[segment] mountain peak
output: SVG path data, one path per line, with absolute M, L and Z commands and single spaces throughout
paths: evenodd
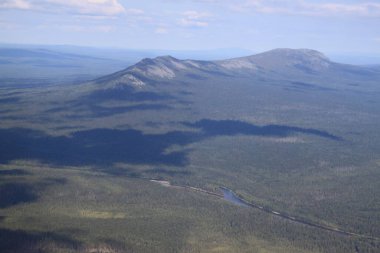
M 146 58 L 142 60 L 133 66 L 127 69 L 128 70 L 146 77 L 156 79 L 154 78 L 172 79 L 175 77 L 177 72 L 189 69 L 191 66 L 188 61 L 183 61 L 175 58 L 169 55 L 165 56 L 161 56 L 154 58 Z
M 167 56 L 160 56 L 153 58 L 145 58 L 141 60 L 141 61 L 136 64 L 140 65 L 148 65 L 165 64 L 169 64 L 181 62 L 181 61 L 169 55 L 165 55 Z
M 318 51 L 310 49 L 299 49 L 279 48 L 255 55 L 249 57 L 249 60 L 262 67 L 267 68 L 280 70 L 281 69 L 287 72 L 289 67 L 294 70 L 297 69 L 303 72 L 312 73 L 317 73 L 321 71 L 325 70 L 329 68 L 332 62 L 322 53 Z
M 282 72 L 286 73 L 290 70 L 296 70 L 309 73 L 314 73 L 322 71 L 326 69 L 330 66 L 331 62 L 324 54 L 318 51 L 310 49 L 299 49 L 280 48 L 250 56 L 218 61 L 225 68 L 232 70 L 251 71 L 255 72 L 259 69 L 264 70 L 272 70 L 278 72 Z
M 326 61 L 330 61 L 329 58 L 322 53 L 316 50 L 310 49 L 298 49 L 282 48 L 278 48 L 263 53 L 258 55 L 268 55 L 270 54 L 284 57 L 289 58 L 313 58 L 322 60 Z
M 179 61 L 178 59 L 170 55 L 165 55 L 163 56 L 159 56 L 153 59 L 157 60 L 170 61 Z
M 332 63 L 324 54 L 315 50 L 307 49 L 298 49 L 278 48 L 262 53 L 250 56 L 224 60 L 212 61 L 180 60 L 169 55 L 152 58 L 146 58 L 134 65 L 113 75 L 113 85 L 118 86 L 130 85 L 141 88 L 151 81 L 168 80 L 191 73 L 200 72 L 197 74 L 212 73 L 222 73 L 227 75 L 244 74 L 273 73 L 284 76 L 299 74 L 318 74 L 328 69 Z

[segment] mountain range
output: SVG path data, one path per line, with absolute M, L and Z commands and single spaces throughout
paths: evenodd
M 275 49 L 261 54 L 224 60 L 182 60 L 169 56 L 146 58 L 120 71 L 89 81 L 47 86 L 19 87 L 18 82 L 0 88 L 0 252 L 265 252 L 379 252 L 380 246 L 380 130 L 380 66 L 359 66 L 337 63 L 318 51 L 307 49 Z M 230 203 L 222 197 L 221 186 L 230 189 L 247 202 L 249 207 Z M 60 55 L 70 62 L 76 61 L 77 55 Z M 108 62 L 98 58 L 101 67 Z M 44 53 L 41 57 L 52 58 Z
M 123 86 L 138 87 L 142 88 L 146 85 L 159 82 L 173 82 L 186 79 L 201 80 L 212 78 L 212 76 L 239 77 L 253 78 L 253 80 L 280 81 L 278 80 L 290 81 L 288 80 L 316 83 L 317 86 L 328 88 L 351 88 L 364 80 L 369 82 L 380 77 L 380 68 L 373 66 L 357 66 L 337 63 L 330 60 L 323 54 L 317 51 L 308 49 L 275 49 L 270 51 L 250 56 L 224 60 L 212 61 L 180 60 L 170 56 L 164 56 L 151 59 L 147 58 L 142 60 L 136 64 L 116 73 L 95 80 L 95 82 L 117 87 Z M 377 89 L 376 85 L 369 85 L 364 88 L 372 88 Z

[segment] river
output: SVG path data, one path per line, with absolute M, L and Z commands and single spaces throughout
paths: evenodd
M 221 190 L 223 193 L 223 198 L 229 202 L 239 206 L 250 207 L 249 205 L 244 202 L 238 197 L 236 196 L 234 192 L 233 192 L 229 189 L 222 187 L 221 186 Z

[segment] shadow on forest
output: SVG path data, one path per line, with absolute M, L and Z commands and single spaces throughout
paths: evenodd
M 162 175 L 175 176 L 177 175 L 182 176 L 186 176 L 191 174 L 191 172 L 187 170 L 181 170 L 181 168 L 170 169 L 160 168 L 156 168 L 141 170 L 137 170 L 132 167 L 124 168 L 110 167 L 106 166 L 108 167 L 100 167 L 94 168 L 94 170 L 100 172 L 104 173 L 108 175 L 119 177 L 119 176 L 123 176 L 131 178 L 140 178 L 144 177 L 144 175 L 154 176 L 154 178 L 161 178 Z
M 137 105 L 124 106 L 108 107 L 100 106 L 96 105 L 92 105 L 88 106 L 87 110 L 87 114 L 85 116 L 90 117 L 105 117 L 134 111 L 159 110 L 168 110 L 173 108 L 167 105 L 157 104 L 139 104 Z M 74 116 L 69 116 L 70 118 L 74 117 L 78 118 L 82 118 L 83 116 L 79 115 L 72 115 Z
M 171 100 L 175 98 L 169 94 L 146 91 L 137 91 L 133 88 L 128 86 L 122 86 L 124 87 L 109 89 L 97 90 L 92 92 L 88 95 L 83 97 L 82 100 L 92 101 L 96 101 L 98 103 L 102 101 L 114 100 L 131 101 L 137 102 L 152 101 L 162 101 Z
M 39 196 L 37 193 L 42 191 L 48 187 L 54 185 L 67 183 L 67 180 L 64 178 L 52 178 L 48 177 L 33 183 L 27 182 L 18 182 L 13 181 L 9 178 L 0 178 L 0 208 L 7 208 L 19 204 L 33 202 L 37 201 Z M 0 170 L 0 172 L 5 172 L 0 175 L 9 175 L 13 176 L 20 175 L 27 175 L 21 170 L 16 169 L 12 170 Z
M 144 173 L 153 174 L 163 174 L 171 176 L 180 175 L 190 175 L 191 173 L 190 171 L 186 170 L 178 170 L 178 169 L 174 171 L 174 170 L 165 169 L 163 168 L 155 168 L 153 169 L 145 170 Z
M 0 228 L 0 252 L 5 253 L 19 253 L 23 252 L 34 253 L 41 253 L 48 252 L 46 248 L 47 245 L 51 247 L 63 249 L 71 249 L 69 250 L 77 249 L 81 247 L 81 243 L 65 236 L 59 235 L 55 233 L 47 232 L 28 232 L 21 230 L 14 230 L 4 229 Z
M 26 175 L 30 175 L 30 173 L 25 171 L 26 170 L 18 169 L 13 169 L 9 170 L 0 170 L 0 176 L 13 176 Z
M 297 89 L 305 90 L 322 91 L 337 91 L 337 89 L 330 88 L 326 87 L 319 86 L 314 84 L 301 82 L 297 82 L 293 81 L 295 82 L 291 82 L 291 87 Z
M 167 154 L 163 153 L 168 147 L 174 144 L 183 145 L 196 141 L 199 137 L 190 132 L 171 132 L 164 134 L 145 134 L 137 130 L 124 130 L 98 129 L 75 132 L 70 137 L 62 136 L 56 137 L 47 135 L 42 132 L 26 129 L 6 129 L 0 130 L 0 162 L 5 163 L 15 159 L 37 159 L 45 162 L 62 165 L 109 165 L 115 162 L 122 162 L 136 164 L 164 164 L 183 165 L 185 162 L 185 153 L 181 152 L 174 152 Z
M 20 98 L 18 97 L 9 97 L 5 98 L 0 98 L 0 104 L 9 104 L 16 103 L 20 101 Z
M 161 93 L 146 91 L 136 91 L 132 87 L 98 90 L 92 92 L 88 95 L 84 96 L 79 100 L 72 101 L 62 106 L 56 106 L 43 112 L 48 113 L 71 112 L 73 113 L 64 117 L 79 119 L 87 117 L 105 117 L 135 111 L 158 110 L 165 110 L 172 109 L 172 107 L 167 105 L 168 101 L 182 104 L 180 103 L 188 104 L 189 102 L 181 100 L 165 93 Z M 101 103 L 107 101 L 113 101 L 117 100 L 140 103 L 126 106 L 111 106 L 113 107 L 102 106 Z
M 133 164 L 146 164 L 155 165 L 159 164 L 180 166 L 187 165 L 187 152 L 182 150 L 168 153 L 167 149 L 173 145 L 183 146 L 209 138 L 220 136 L 247 135 L 270 137 L 284 137 L 296 134 L 305 134 L 324 138 L 338 142 L 341 138 L 321 130 L 278 125 L 257 126 L 246 122 L 227 120 L 210 120 L 206 119 L 193 123 L 182 123 L 187 126 L 193 128 L 198 131 L 174 131 L 161 134 L 146 134 L 141 131 L 133 129 L 126 130 L 104 129 L 94 129 L 75 132 L 70 136 L 50 136 L 35 130 L 17 128 L 0 130 L 0 162 L 5 163 L 17 159 L 37 159 L 44 162 L 62 165 L 111 165 L 117 162 Z
M 6 183 L 0 185 L 0 208 L 5 208 L 18 204 L 26 202 L 32 202 L 36 200 L 37 200 L 37 196 L 34 191 L 34 187 L 32 185 L 24 183 Z
M 64 117 L 74 119 L 82 119 L 88 117 L 92 118 L 93 117 L 106 117 L 129 112 L 138 111 L 155 110 L 153 111 L 164 110 L 169 110 L 174 109 L 168 105 L 158 104 L 143 104 L 124 106 L 117 106 L 109 107 L 92 104 L 86 104 L 77 104 L 74 106 L 69 106 L 55 107 L 51 109 L 45 111 L 45 113 L 72 112 L 74 112 Z M 75 110 L 71 110 L 71 108 L 76 108 Z
M 329 139 L 337 141 L 341 141 L 343 139 L 325 131 L 321 131 L 316 129 L 295 127 L 292 126 L 276 125 L 256 126 L 256 125 L 241 121 L 231 120 L 214 120 L 205 119 L 192 123 L 183 123 L 187 126 L 201 129 L 205 134 L 207 136 L 221 136 L 226 135 L 228 136 L 241 134 L 244 135 L 265 136 L 270 137 L 285 137 L 296 134 L 305 134 L 312 135 Z
M 5 114 L 14 112 L 16 110 L 6 109 L 2 109 L 4 110 L 0 110 L 0 114 Z

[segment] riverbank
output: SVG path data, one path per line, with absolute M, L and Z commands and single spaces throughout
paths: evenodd
M 313 222 L 304 218 L 289 215 L 283 212 L 278 211 L 247 201 L 243 197 L 239 196 L 230 189 L 226 187 L 221 186 L 220 189 L 222 192 L 222 194 L 214 192 L 199 188 L 188 186 L 184 186 L 172 185 L 169 181 L 157 180 L 151 179 L 150 181 L 161 185 L 165 187 L 171 187 L 173 188 L 190 190 L 206 194 L 223 199 L 238 206 L 241 206 L 249 208 L 254 208 L 272 215 L 274 215 L 290 221 L 316 228 L 335 233 L 346 236 L 351 236 L 371 240 L 380 241 L 380 238 L 370 236 L 343 230 L 343 229 L 328 226 Z

